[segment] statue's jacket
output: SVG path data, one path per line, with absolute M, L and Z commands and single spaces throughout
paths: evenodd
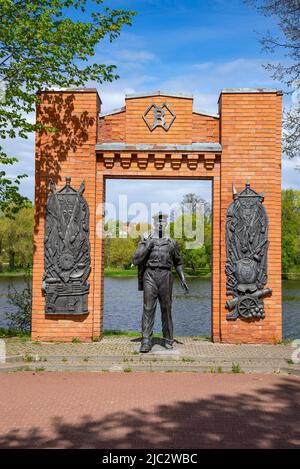
M 137 248 L 133 256 L 133 263 L 138 266 L 138 286 L 139 290 L 143 290 L 143 281 L 144 273 L 147 268 L 156 269 L 164 269 L 171 270 L 174 265 L 175 269 L 177 266 L 182 265 L 182 260 L 179 249 L 179 246 L 176 240 L 174 240 L 167 236 L 160 238 L 153 237 L 151 233 L 148 235 L 144 235 Z M 150 238 L 154 241 L 154 245 L 150 250 L 147 240 Z

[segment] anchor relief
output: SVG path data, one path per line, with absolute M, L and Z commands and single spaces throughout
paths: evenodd
M 268 218 L 263 203 L 265 195 L 256 193 L 247 182 L 245 189 L 238 194 L 233 185 L 233 202 L 228 208 L 226 226 L 226 243 L 227 261 L 226 265 L 227 283 L 227 296 L 232 296 L 232 299 L 227 300 L 225 307 L 231 312 L 227 315 L 227 320 L 233 320 L 239 317 L 246 319 L 263 319 L 265 315 L 263 298 L 272 294 L 271 288 L 264 288 L 267 282 L 267 266 L 268 236 Z
M 87 280 L 90 272 L 89 216 L 88 204 L 82 195 L 85 187 L 84 181 L 77 191 L 70 186 L 71 177 L 66 177 L 66 184 L 60 191 L 56 191 L 55 184 L 51 180 L 50 187 L 51 191 L 46 204 L 44 248 L 44 273 L 42 290 L 46 298 L 45 311 L 46 315 L 61 314 L 75 315 L 88 314 L 88 298 L 89 284 Z

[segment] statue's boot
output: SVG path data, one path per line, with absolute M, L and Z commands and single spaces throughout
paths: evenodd
M 152 348 L 152 343 L 151 339 L 147 339 L 143 338 L 141 343 L 140 350 L 141 353 L 148 353 Z
M 165 339 L 164 345 L 166 349 L 171 350 L 173 349 L 173 341 L 169 339 Z

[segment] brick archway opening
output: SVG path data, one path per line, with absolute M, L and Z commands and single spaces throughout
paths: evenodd
M 112 276 L 104 277 L 104 270 L 110 259 L 110 253 L 115 249 L 118 242 L 113 240 L 117 237 L 124 239 L 124 247 L 131 256 L 140 237 L 137 232 L 135 241 L 130 238 L 132 232 L 135 228 L 135 222 L 128 226 L 124 222 L 119 224 L 117 229 L 111 217 L 117 218 L 126 216 L 127 208 L 132 220 L 136 209 L 145 209 L 148 213 L 138 214 L 141 221 L 141 216 L 147 216 L 148 223 L 144 218 L 140 228 L 140 235 L 149 230 L 151 222 L 151 203 L 166 204 L 159 206 L 164 210 L 179 208 L 183 195 L 193 193 L 203 199 L 210 206 L 210 218 L 208 222 L 212 226 L 213 217 L 212 194 L 212 180 L 201 178 L 173 178 L 158 177 L 130 177 L 116 178 L 106 177 L 105 182 L 105 199 L 107 206 L 107 214 L 105 220 L 105 227 L 109 236 L 103 242 L 104 257 L 105 261 L 101 266 L 101 275 L 104 279 L 103 298 L 103 306 L 100 315 L 103 321 L 103 330 L 119 330 L 140 332 L 140 328 L 143 299 L 143 293 L 138 291 L 137 274 L 126 276 L 115 274 L 112 267 Z M 174 275 L 173 302 L 173 317 L 175 336 L 212 336 L 212 263 L 210 258 L 209 267 L 198 268 L 194 276 L 191 266 L 184 265 L 190 289 L 189 296 L 184 296 L 176 275 Z M 203 250 L 212 248 L 212 227 L 210 232 L 206 229 L 207 236 Z M 156 311 L 155 332 L 161 332 L 159 303 Z M 172 200 L 163 201 L 164 196 L 159 194 L 164 190 L 173 191 Z M 125 183 L 134 182 L 134 194 L 129 193 Z M 121 211 L 119 205 L 119 195 L 123 197 Z M 197 223 L 205 222 L 198 216 Z M 193 250 L 197 247 L 186 245 Z M 139 203 L 139 207 L 131 204 Z M 156 205 L 152 209 L 156 213 Z M 184 262 L 186 256 L 182 253 Z M 175 194 L 176 189 L 180 195 Z

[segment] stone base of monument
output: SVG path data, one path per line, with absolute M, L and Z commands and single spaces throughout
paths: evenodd
M 167 357 L 171 359 L 179 359 L 181 356 L 181 352 L 177 349 L 176 348 L 176 344 L 173 349 L 170 350 L 159 344 L 154 344 L 150 352 L 146 353 L 142 353 L 140 354 L 144 357 L 142 358 L 147 358 L 147 356 L 153 357 L 154 356 L 161 356 L 165 358 Z M 135 348 L 135 352 L 139 352 L 140 346 L 140 345 Z
M 99 342 L 87 343 L 61 343 L 37 342 L 20 338 L 11 338 L 3 339 L 2 362 L 0 366 L 0 373 L 25 370 L 29 370 L 33 372 L 50 371 L 132 372 L 139 371 L 148 372 L 189 372 L 226 373 L 279 373 L 300 374 L 300 363 L 291 363 L 291 357 L 295 350 L 290 343 L 278 345 L 268 345 L 246 344 L 235 345 L 223 344 L 215 344 L 207 340 L 190 337 L 176 337 L 173 350 L 166 350 L 162 339 L 154 337 L 152 350 L 148 353 L 139 353 L 141 338 L 137 337 L 133 338 L 125 336 L 104 337 Z

